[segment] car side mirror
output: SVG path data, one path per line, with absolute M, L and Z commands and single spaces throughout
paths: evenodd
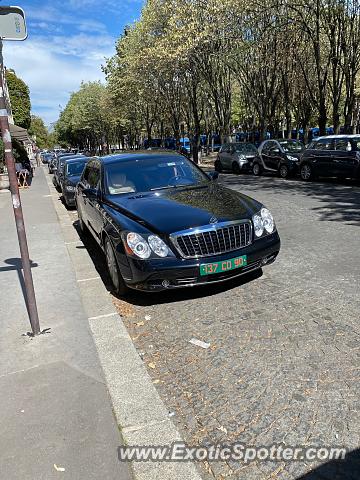
M 216 171 L 210 171 L 212 172 L 208 172 L 207 174 L 210 179 L 210 180 L 215 181 L 218 179 L 219 175 L 220 174 Z
M 83 194 L 87 197 L 91 199 L 94 199 L 99 197 L 99 190 L 95 188 L 86 188 L 83 190 Z

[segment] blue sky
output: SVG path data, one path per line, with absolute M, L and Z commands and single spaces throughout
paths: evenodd
M 42 117 L 48 126 L 58 119 L 60 108 L 65 106 L 71 93 L 79 88 L 81 81 L 100 80 L 104 78 L 100 68 L 105 58 L 115 53 L 115 41 L 121 34 L 125 26 L 139 18 L 143 0 L 20 0 L 11 3 L 23 8 L 27 17 L 28 39 L 23 42 L 6 42 L 4 49 L 4 63 L 9 68 L 13 68 L 16 72 L 28 85 L 30 89 L 33 113 Z M 1 4 L 9 3 L 0 0 Z

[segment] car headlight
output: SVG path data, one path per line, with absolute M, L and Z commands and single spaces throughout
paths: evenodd
M 271 213 L 267 208 L 263 207 L 259 213 L 255 214 L 252 218 L 254 227 L 254 231 L 256 238 L 261 238 L 264 234 L 272 234 L 275 230 L 275 224 L 274 219 Z
M 287 155 L 288 160 L 295 162 L 299 161 L 300 160 L 296 157 L 289 155 Z
M 274 232 L 275 228 L 275 224 L 274 219 L 270 211 L 266 208 L 262 208 L 261 211 L 261 215 L 264 227 L 266 231 L 266 232 L 270 234 Z
M 132 232 L 131 232 L 127 234 L 126 238 L 126 242 L 131 251 L 137 256 L 142 259 L 146 259 L 150 257 L 151 253 L 151 250 L 148 243 L 147 242 L 142 236 L 136 233 Z
M 66 191 L 70 192 L 74 192 L 75 190 L 75 186 L 68 185 L 67 187 L 66 185 Z
M 161 257 L 166 257 L 169 253 L 169 249 L 168 247 L 162 239 L 157 236 L 151 234 L 148 238 L 148 243 L 155 254 Z
M 257 214 L 253 216 L 254 232 L 256 237 L 260 238 L 263 234 L 264 232 L 264 226 L 263 221 L 261 215 Z

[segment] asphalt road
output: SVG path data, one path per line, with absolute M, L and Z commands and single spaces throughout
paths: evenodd
M 263 276 L 246 278 L 214 286 L 152 295 L 134 294 L 126 301 L 114 299 L 138 350 L 176 425 L 189 445 L 242 442 L 247 445 L 270 446 L 276 443 L 295 446 L 344 446 L 351 450 L 359 448 L 360 432 L 360 351 L 359 347 L 360 275 L 360 189 L 351 183 L 322 182 L 306 184 L 301 181 L 243 175 L 222 174 L 219 181 L 263 202 L 274 214 L 282 242 L 281 253 L 276 263 L 264 269 Z M 355 451 L 348 462 L 326 464 L 307 476 L 320 462 L 253 462 L 247 465 L 235 461 L 205 463 L 200 465 L 204 479 L 260 480 L 265 479 L 360 479 L 360 467 L 354 465 L 359 455 Z M 90 241 L 88 248 L 106 283 L 107 279 L 101 258 Z M 193 337 L 212 344 L 208 350 L 188 343 Z

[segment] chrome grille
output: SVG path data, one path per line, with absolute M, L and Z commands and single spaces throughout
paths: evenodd
M 195 258 L 216 255 L 225 253 L 240 249 L 249 245 L 252 243 L 252 226 L 250 221 L 240 222 L 232 222 L 206 226 L 173 234 L 170 237 L 181 255 L 186 258 Z

